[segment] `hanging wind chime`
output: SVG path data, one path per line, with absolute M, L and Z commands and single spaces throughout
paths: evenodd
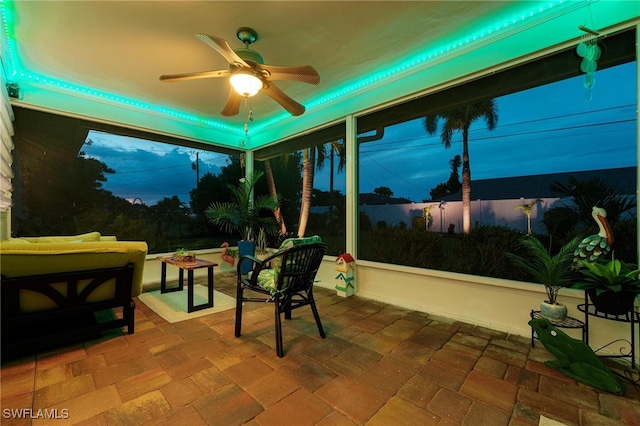
M 247 119 L 248 121 L 244 123 L 244 128 L 245 136 L 247 136 L 249 131 L 249 126 L 248 122 L 252 122 L 254 120 L 253 116 L 252 107 L 249 102 L 250 102 L 249 97 L 245 97 L 245 105 L 248 109 Z
M 598 40 L 599 32 L 593 29 L 594 26 L 589 5 L 587 7 L 587 16 L 590 21 L 591 29 L 582 24 L 577 28 L 585 33 L 581 36 L 581 40 L 576 49 L 577 55 L 582 58 L 580 64 L 580 69 L 585 75 L 584 86 L 586 90 L 585 95 L 585 99 L 589 102 L 592 98 L 592 90 L 595 84 L 595 73 L 597 69 L 597 61 L 601 55 L 601 49 L 598 45 Z

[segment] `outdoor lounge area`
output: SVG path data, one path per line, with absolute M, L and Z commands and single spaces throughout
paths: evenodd
M 241 424 L 320 425 L 540 425 L 551 419 L 566 425 L 635 425 L 640 417 L 640 389 L 627 383 L 624 398 L 579 383 L 542 364 L 553 357 L 538 343 L 531 349 L 530 339 L 358 297 L 342 298 L 330 290 L 316 289 L 318 308 L 328 337 L 320 339 L 310 308 L 295 311 L 291 320 L 283 321 L 285 357 L 277 358 L 274 347 L 273 306 L 255 303 L 245 306 L 243 336 L 234 338 L 234 309 L 172 324 L 166 322 L 142 303 L 138 303 L 135 335 L 117 334 L 11 362 L 2 365 L 2 408 L 49 409 L 69 419 L 52 421 L 48 424 L 167 425 L 237 425 Z M 216 289 L 231 295 L 235 292 L 235 277 L 227 275 L 217 278 Z M 2 424 L 47 424 L 45 420 L 8 420 L 5 413 Z
M 623 0 L 479 1 L 202 1 L 0 1 L 0 286 L 18 282 L 20 290 L 3 290 L 3 316 L 11 311 L 11 339 L 22 336 L 19 355 L 3 351 L 0 370 L 0 423 L 11 425 L 72 424 L 91 425 L 430 425 L 640 425 L 640 313 L 640 273 L 630 271 L 639 263 L 640 232 L 637 219 L 639 120 L 638 54 L 640 2 Z M 278 277 L 305 275 L 316 297 L 291 312 L 290 300 L 280 303 L 282 333 L 270 302 L 250 303 L 235 281 L 241 243 L 252 241 L 263 259 L 294 237 L 318 238 L 311 275 L 294 261 L 280 275 L 277 262 L 264 269 L 266 281 L 246 275 L 244 285 L 258 286 L 267 300 L 279 298 Z M 606 266 L 630 287 L 623 312 L 608 315 L 594 309 L 597 292 L 570 286 L 586 280 L 574 262 L 591 248 L 594 265 Z M 513 261 L 529 239 L 541 242 L 544 254 L 566 253 L 561 282 L 544 283 Z M 554 323 L 570 337 L 545 348 L 528 322 L 556 297 L 568 317 Z M 182 312 L 153 305 L 157 292 L 190 304 Z M 612 383 L 603 361 L 618 373 L 609 392 L 584 382 Z M 259 81 L 252 90 L 231 86 L 241 75 Z M 58 336 L 58 312 L 35 291 L 47 294 L 58 306 L 65 329 Z M 97 241 L 77 238 L 89 232 Z M 23 317 L 36 325 L 22 328 Z

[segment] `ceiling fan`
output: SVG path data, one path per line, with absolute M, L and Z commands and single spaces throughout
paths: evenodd
M 244 44 L 245 48 L 232 49 L 226 41 L 218 37 L 202 34 L 195 34 L 198 38 L 220 53 L 229 63 L 229 70 L 220 70 L 168 75 L 161 75 L 160 80 L 166 82 L 174 82 L 206 78 L 229 77 L 232 86 L 226 103 L 220 114 L 226 116 L 232 116 L 238 114 L 242 99 L 252 96 L 261 91 L 276 101 L 292 115 L 297 116 L 305 113 L 305 107 L 291 98 L 275 85 L 274 81 L 281 80 L 297 81 L 317 85 L 320 81 L 319 73 L 311 66 L 288 67 L 265 65 L 262 56 L 257 52 L 248 47 L 259 38 L 256 31 L 250 28 L 242 27 L 237 30 L 237 36 Z

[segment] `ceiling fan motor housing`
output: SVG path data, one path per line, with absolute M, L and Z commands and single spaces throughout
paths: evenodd
M 251 49 L 247 48 L 238 48 L 233 51 L 242 59 L 246 62 L 250 62 L 256 64 L 264 64 L 264 60 L 262 56 L 257 52 Z

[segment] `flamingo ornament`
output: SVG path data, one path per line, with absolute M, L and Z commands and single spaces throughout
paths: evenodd
M 602 208 L 594 206 L 592 210 L 592 216 L 598 225 L 599 229 L 598 233 L 587 237 L 582 240 L 574 252 L 574 261 L 580 264 L 585 261 L 591 262 L 595 262 L 600 258 L 607 256 L 611 250 L 611 246 L 614 242 L 614 238 L 608 223 L 606 211 Z
M 235 261 L 235 257 L 230 254 L 227 253 L 229 245 L 228 242 L 223 242 L 225 243 L 222 243 L 221 247 L 223 247 L 223 252 L 222 250 L 221 256 L 222 260 L 229 264 L 230 266 L 234 266 Z

